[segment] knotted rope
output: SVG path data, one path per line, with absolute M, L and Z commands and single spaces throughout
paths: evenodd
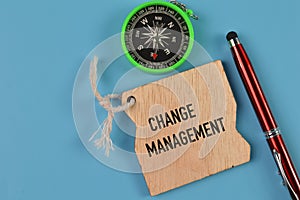
M 113 150 L 113 144 L 111 139 L 110 136 L 112 129 L 112 123 L 114 116 L 115 113 L 124 111 L 128 109 L 135 104 L 135 98 L 129 98 L 127 102 L 121 105 L 114 107 L 112 105 L 111 100 L 114 99 L 121 99 L 121 95 L 119 94 L 109 94 L 103 97 L 102 97 L 97 88 L 97 71 L 98 57 L 95 56 L 91 62 L 90 65 L 90 82 L 92 90 L 94 94 L 100 105 L 101 106 L 108 112 L 108 116 L 107 117 L 99 127 L 92 135 L 89 140 L 91 142 L 100 131 L 102 133 L 100 137 L 100 138 L 95 140 L 94 143 L 97 148 L 101 148 L 101 147 L 105 148 L 105 154 L 108 158 L 110 150 Z

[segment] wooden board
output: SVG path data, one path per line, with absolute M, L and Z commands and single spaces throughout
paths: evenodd
M 123 93 L 122 100 L 124 103 L 130 95 L 136 97 L 136 104 L 128 110 L 126 112 L 136 125 L 136 131 L 135 150 L 151 195 L 156 195 L 225 170 L 244 163 L 250 161 L 250 146 L 236 130 L 236 103 L 220 60 L 166 78 L 134 89 Z

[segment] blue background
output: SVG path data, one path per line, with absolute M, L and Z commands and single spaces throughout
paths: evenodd
M 1 137 L 0 142 L 0 199 L 18 200 L 89 199 L 250 199 L 279 200 L 289 199 L 288 193 L 282 185 L 264 137 L 234 65 L 225 37 L 226 33 L 231 30 L 237 30 L 252 61 L 274 114 L 282 129 L 286 143 L 298 171 L 300 171 L 300 153 L 299 149 L 300 137 L 298 129 L 300 114 L 299 74 L 300 38 L 300 0 L 281 1 L 261 0 L 243 1 L 234 0 L 222 1 L 213 0 L 207 1 L 184 1 L 200 17 L 199 21 L 193 21 L 195 32 L 195 38 L 209 53 L 213 59 L 221 59 L 238 104 L 237 117 L 237 128 L 252 147 L 251 161 L 246 164 L 155 197 L 150 197 L 142 175 L 124 173 L 109 168 L 101 164 L 86 151 L 77 134 L 72 115 L 72 90 L 77 71 L 85 57 L 96 45 L 112 35 L 120 32 L 123 21 L 132 8 L 146 1 L 139 0 L 126 1 L 116 0 L 112 1 L 88 0 L 84 1 L 56 0 L 49 1 L 37 0 L 18 1 L 14 0 L 0 0 L 0 89 L 1 93 L 0 108 Z M 123 74 L 116 66 L 110 70 L 117 77 Z M 130 68 L 130 64 L 124 60 L 124 65 Z M 116 79 L 112 79 L 112 87 Z

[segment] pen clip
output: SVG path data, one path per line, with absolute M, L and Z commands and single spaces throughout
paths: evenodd
M 294 190 L 291 185 L 284 171 L 283 165 L 282 162 L 280 153 L 278 153 L 274 148 L 273 150 L 273 155 L 274 157 L 280 172 L 281 176 L 283 180 L 283 184 L 287 187 L 291 195 L 293 200 L 299 200 L 299 198 Z

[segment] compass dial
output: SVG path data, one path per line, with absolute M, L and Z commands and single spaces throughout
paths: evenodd
M 128 16 L 126 21 L 123 26 L 122 39 L 123 46 L 130 61 L 136 66 L 148 72 L 167 72 L 179 66 L 183 62 L 190 52 L 192 47 L 193 33 L 193 29 L 190 21 L 186 13 L 182 11 L 179 7 L 167 2 L 149 2 L 137 8 Z

